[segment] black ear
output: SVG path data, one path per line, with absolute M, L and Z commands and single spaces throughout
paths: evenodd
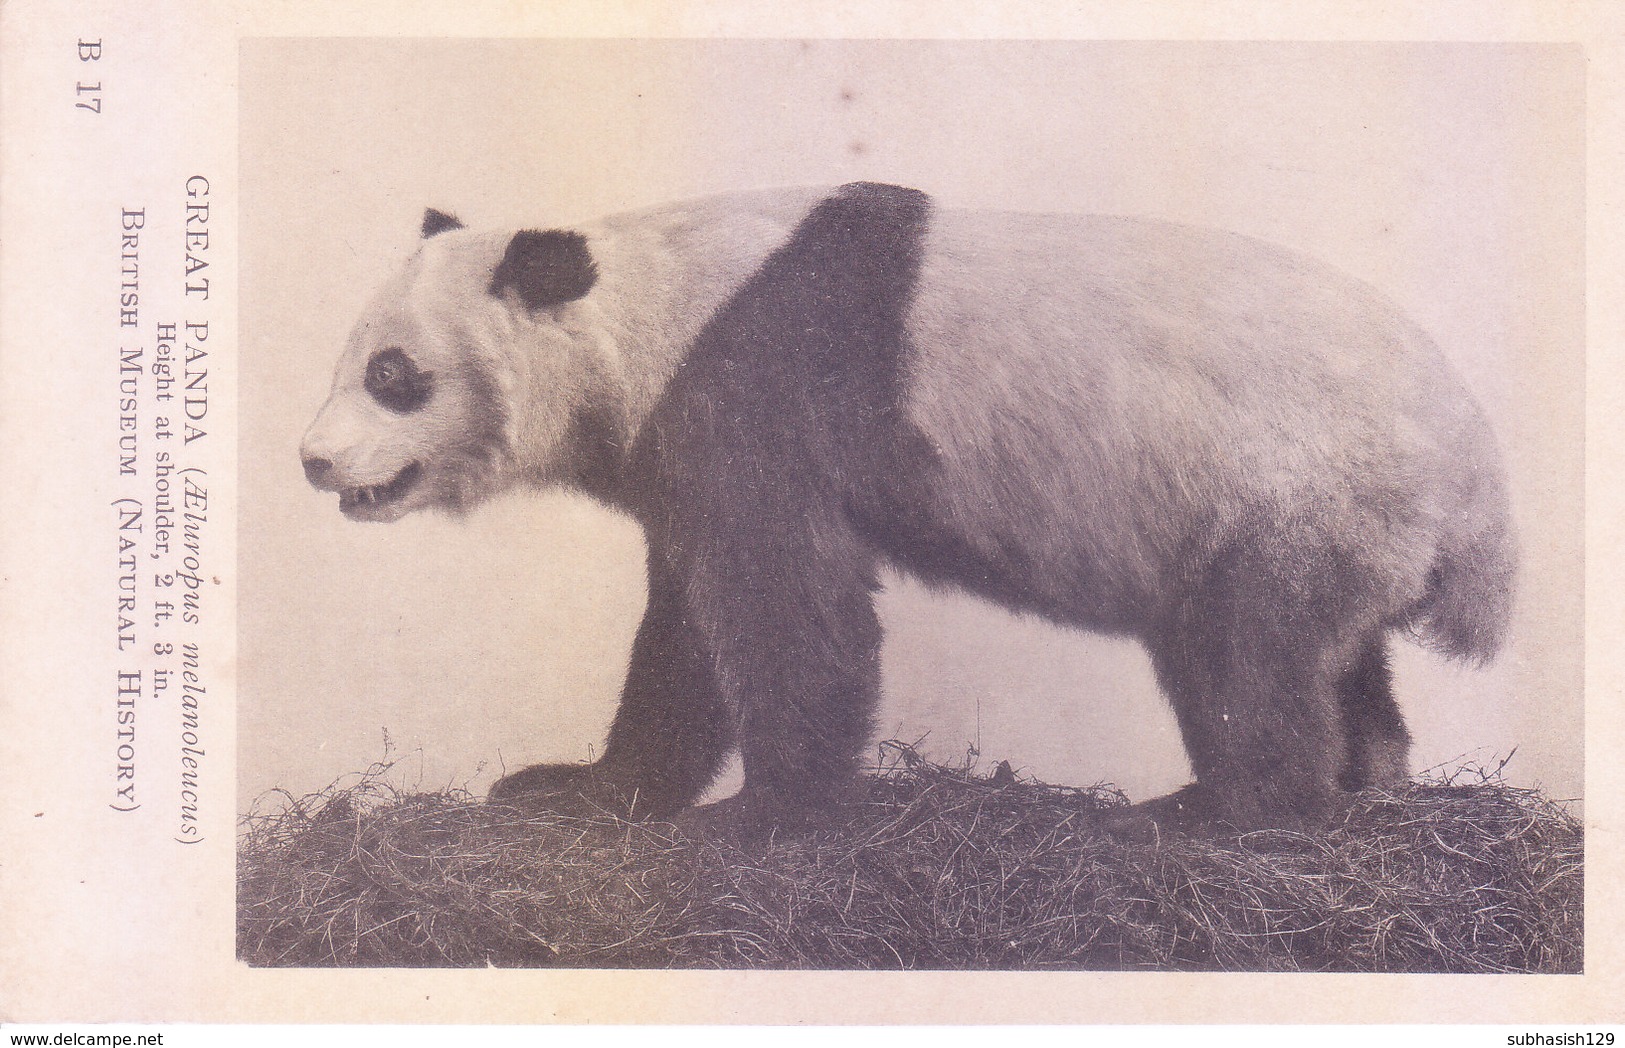
M 533 310 L 577 299 L 589 292 L 597 278 L 597 268 L 585 239 L 580 233 L 560 230 L 518 232 L 512 239 L 501 262 L 493 274 L 490 291 L 495 296 L 507 289 L 515 290 L 526 307 Z
M 421 227 L 421 236 L 426 239 L 449 230 L 463 228 L 463 224 L 455 216 L 430 208 L 425 211 Z

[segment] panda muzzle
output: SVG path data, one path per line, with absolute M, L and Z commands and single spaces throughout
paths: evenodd
M 379 485 L 349 487 L 340 489 L 340 510 L 347 515 L 367 515 L 369 510 L 385 508 L 397 503 L 407 495 L 416 484 L 422 473 L 421 463 L 414 461 L 402 469 L 389 482 Z

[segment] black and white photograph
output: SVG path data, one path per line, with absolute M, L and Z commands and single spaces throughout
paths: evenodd
M 242 65 L 244 219 L 241 798 L 254 800 L 240 859 L 238 956 L 262 965 L 1571 972 L 1583 970 L 1582 697 L 1582 96 L 1578 53 L 1535 46 L 764 40 L 496 42 L 250 41 Z
M 15 0 L 0 6 L 0 539 L 0 1037 L 63 1045 L 552 1043 L 827 1038 L 958 1043 L 1611 1044 L 1625 1015 L 1624 751 L 1621 417 L 1625 12 L 1599 0 L 1350 4 L 1328 0 L 749 3 L 736 0 L 358 3 Z

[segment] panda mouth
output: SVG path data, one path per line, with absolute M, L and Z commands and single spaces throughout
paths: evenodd
M 421 463 L 414 461 L 403 468 L 388 482 L 378 485 L 349 487 L 340 491 L 340 511 L 350 516 L 371 517 L 381 510 L 386 511 L 398 504 L 415 487 L 423 472 Z

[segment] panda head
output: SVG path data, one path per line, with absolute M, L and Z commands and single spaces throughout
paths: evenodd
M 356 520 L 391 521 L 418 509 L 433 507 L 459 512 L 516 484 L 569 482 L 582 418 L 588 414 L 600 432 L 619 395 L 602 322 L 590 295 L 599 275 L 584 235 L 559 229 L 494 235 L 469 232 L 452 216 L 431 210 L 424 216 L 421 247 L 377 295 L 354 328 L 336 370 L 330 395 L 303 439 L 301 453 L 306 476 L 317 489 L 338 494 L 342 513 Z

